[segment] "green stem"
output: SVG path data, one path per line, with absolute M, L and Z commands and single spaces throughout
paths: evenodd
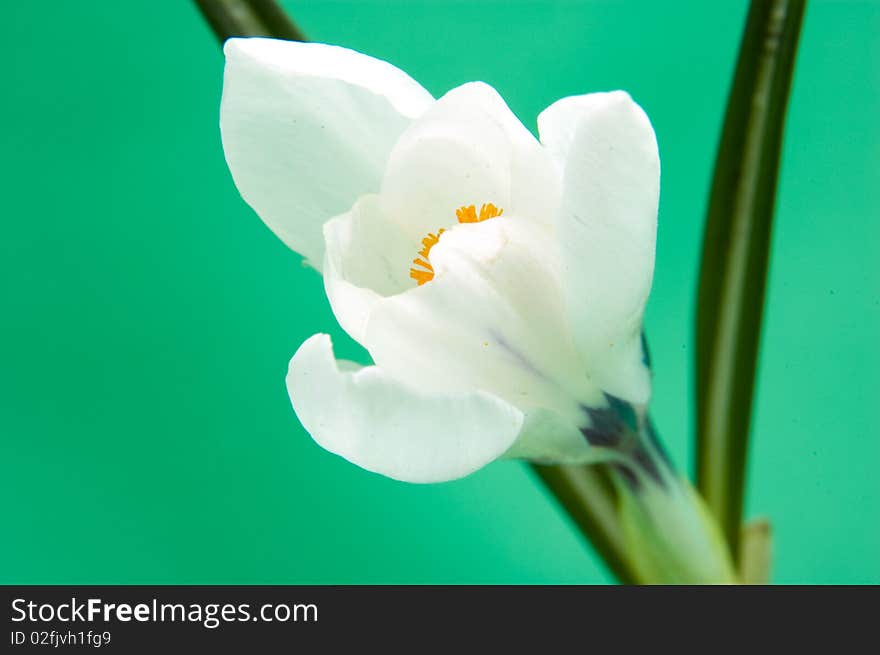
M 263 36 L 296 41 L 304 41 L 306 37 L 274 0 L 194 0 L 202 14 L 211 27 L 221 44 L 230 37 L 243 36 Z
M 742 518 L 748 436 L 768 262 L 773 212 L 785 113 L 800 28 L 805 7 L 805 0 L 753 0 L 749 11 L 715 165 L 704 236 L 697 314 L 696 335 L 697 452 L 696 475 L 698 488 L 720 524 L 732 553 L 738 558 Z
M 637 478 L 618 476 L 616 480 L 621 494 L 620 516 L 630 560 L 640 582 L 644 584 L 736 584 L 738 580 L 727 546 L 714 518 L 708 511 L 703 500 L 686 479 L 682 478 L 669 469 L 660 468 L 661 478 L 645 474 Z
M 627 547 L 619 519 L 618 496 L 608 465 L 559 465 L 553 466 L 533 464 L 532 468 L 584 536 L 589 540 L 608 568 L 622 584 L 634 584 L 639 581 L 626 554 Z
M 532 466 L 620 581 L 629 584 L 704 584 L 735 583 L 737 579 L 728 549 L 716 521 L 689 482 L 677 473 L 662 446 L 649 418 L 644 413 L 620 411 L 617 415 L 618 422 L 606 415 L 608 431 L 602 436 L 603 446 L 611 458 L 607 463 L 591 466 Z

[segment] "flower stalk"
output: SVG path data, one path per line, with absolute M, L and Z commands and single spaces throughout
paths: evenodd
M 729 552 L 718 525 L 689 481 L 676 472 L 664 452 L 650 422 L 645 421 L 634 441 L 629 444 L 622 460 L 614 469 L 614 480 L 620 494 L 620 515 L 627 552 L 638 581 L 643 584 L 736 584 L 737 578 Z
M 703 500 L 687 480 L 677 474 L 665 453 L 649 420 L 642 417 L 636 430 L 621 432 L 614 440 L 611 462 L 589 466 L 533 466 L 538 475 L 563 503 L 572 518 L 621 582 L 627 584 L 734 584 L 738 581 L 729 552 L 717 523 L 708 511 Z
M 619 514 L 619 496 L 610 466 L 606 464 L 582 465 L 550 465 L 532 464 L 531 468 L 567 513 L 573 522 L 590 543 L 619 582 L 623 584 L 637 584 L 639 577 L 627 554 L 627 545 Z
M 792 77 L 795 55 L 805 4 L 804 0 L 753 0 L 749 11 L 715 165 L 704 236 L 696 322 L 697 449 L 696 468 L 697 487 L 720 524 L 735 559 L 741 560 L 740 547 L 748 438 L 770 244 L 772 221 L 786 106 Z

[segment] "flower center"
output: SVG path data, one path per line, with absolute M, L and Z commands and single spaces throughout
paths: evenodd
M 421 241 L 423 248 L 417 252 L 419 256 L 411 262 L 421 268 L 411 268 L 409 276 L 417 282 L 419 286 L 434 278 L 434 270 L 429 261 L 430 250 L 436 245 L 445 229 L 441 228 L 436 234 L 430 233 Z M 456 210 L 456 214 L 459 223 L 476 223 L 503 215 L 503 210 L 490 203 L 482 205 L 478 214 L 474 205 L 463 206 Z

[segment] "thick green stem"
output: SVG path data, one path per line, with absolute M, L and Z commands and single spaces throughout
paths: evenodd
M 706 507 L 703 500 L 687 480 L 676 473 L 668 460 L 661 452 L 655 438 L 644 438 L 644 432 L 632 451 L 632 456 L 615 469 L 614 481 L 620 493 L 620 517 L 629 560 L 638 580 L 645 584 L 735 584 L 737 579 L 729 551 L 717 523 Z
M 619 421 L 605 424 L 611 431 L 602 434 L 603 448 L 611 459 L 606 463 L 590 466 L 532 466 L 622 583 L 647 584 L 728 584 L 737 582 L 730 554 L 717 523 L 688 481 L 675 472 L 661 445 L 651 422 L 645 414 L 623 411 Z
M 703 247 L 696 327 L 697 460 L 696 469 L 697 486 L 719 522 L 733 555 L 739 557 L 749 427 L 770 244 L 772 220 L 785 112 L 805 0 L 753 0 L 749 11 L 718 152 L 708 210 Z

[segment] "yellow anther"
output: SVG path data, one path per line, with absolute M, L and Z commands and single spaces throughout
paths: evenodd
M 456 212 L 459 223 L 472 223 L 481 222 L 485 220 L 499 216 L 503 214 L 503 209 L 499 209 L 493 203 L 487 203 L 482 205 L 478 215 L 474 205 L 460 207 Z
M 410 277 L 416 281 L 419 286 L 433 279 L 434 275 L 434 270 L 429 260 L 429 254 L 432 247 L 438 243 L 444 229 L 439 229 L 437 234 L 429 233 L 422 241 L 423 248 L 417 252 L 421 258 L 414 259 L 412 263 L 421 268 L 410 268 Z M 482 204 L 478 215 L 475 205 L 463 206 L 456 210 L 456 215 L 459 223 L 477 223 L 503 215 L 503 210 L 490 203 Z

